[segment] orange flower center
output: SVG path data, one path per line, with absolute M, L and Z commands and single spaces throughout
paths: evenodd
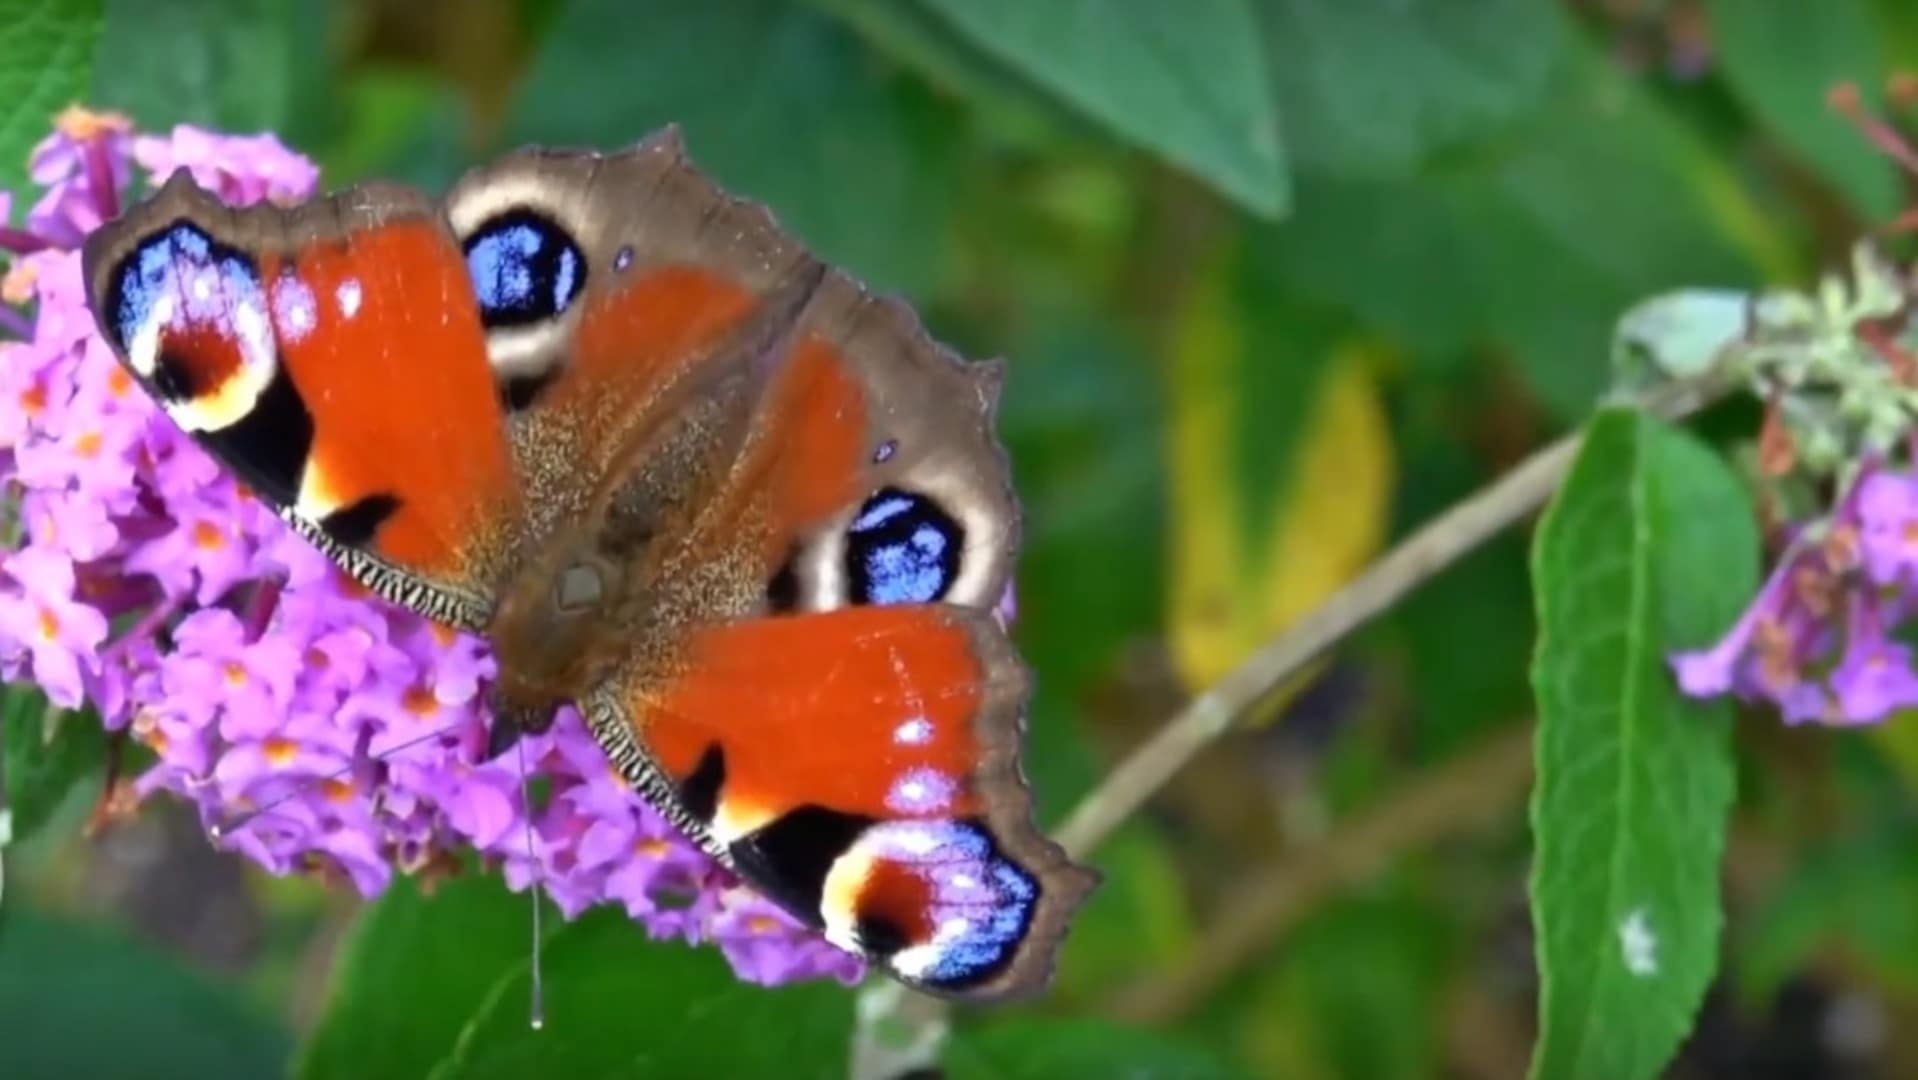
M 267 739 L 263 745 L 263 751 L 268 761 L 275 766 L 281 766 L 290 762 L 295 756 L 297 752 L 297 744 L 291 740 L 280 737 L 272 737 Z
M 42 607 L 39 614 L 38 627 L 43 640 L 50 643 L 57 639 L 60 627 L 58 620 L 50 609 Z
M 56 129 L 74 141 L 87 141 L 104 134 L 130 131 L 132 121 L 121 113 L 110 111 L 97 111 L 71 104 L 56 115 L 54 122 Z
M 439 710 L 439 704 L 431 688 L 424 684 L 416 684 L 405 692 L 402 699 L 403 706 L 408 712 L 420 717 L 431 716 Z
M 225 543 L 225 538 L 217 526 L 207 521 L 196 521 L 192 529 L 192 541 L 195 546 L 203 550 L 219 550 Z

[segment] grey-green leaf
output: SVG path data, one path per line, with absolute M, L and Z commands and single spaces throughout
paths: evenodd
M 1727 703 L 1691 701 L 1680 694 L 1667 666 L 1671 651 L 1705 645 L 1729 625 L 1757 587 L 1757 538 L 1749 503 L 1736 477 L 1712 451 L 1677 429 L 1633 410 L 1607 410 L 1590 422 L 1570 473 L 1540 525 L 1531 562 L 1540 629 L 1532 676 L 1538 707 L 1537 776 L 1531 811 L 1536 848 L 1530 890 L 1541 984 L 1535 1077 L 1623 1080 L 1657 1075 L 1688 1030 L 1716 966 L 1720 928 L 1719 865 L 1734 788 Z
M 97 1080 L 203 1080 L 216 1077 L 257 1078 L 283 1076 L 289 1040 L 283 1028 L 262 1009 L 170 957 L 111 928 L 57 919 L 23 908 L 12 900 L 0 928 L 0 1075 L 8 1078 L 69 1077 Z
M 1409 0 L 1387 4 L 1326 0 L 1266 0 L 1263 6 L 1278 103 L 1286 122 L 1288 146 L 1301 165 L 1344 176 L 1383 177 L 1406 174 L 1439 150 L 1500 131 L 1538 109 L 1551 77 L 1565 59 L 1568 36 L 1559 6 L 1528 0 L 1478 0 L 1472 4 Z
M 816 981 L 771 988 L 742 983 L 715 947 L 655 942 L 622 909 L 598 908 L 553 934 L 544 956 L 546 1026 L 534 1031 L 528 1024 L 529 983 L 525 964 L 496 983 L 460 1038 L 453 1053 L 431 1073 L 432 1080 L 515 1080 L 532 1075 L 602 1080 L 629 1077 L 711 1076 L 739 1080 L 838 1080 L 846 1076 L 852 1036 L 852 995 L 837 983 Z
M 1795 0 L 1708 0 L 1714 67 L 1755 116 L 1838 187 L 1862 211 L 1876 219 L 1894 214 L 1901 197 L 1894 164 L 1829 110 L 1827 94 L 1838 83 L 1856 83 L 1869 94 L 1886 70 L 1886 58 L 1880 47 L 1882 33 L 1866 0 L 1835 0 L 1818 6 L 1815 15 Z
M 1259 215 L 1276 216 L 1288 205 L 1289 193 L 1263 43 L 1248 0 L 1190 0 L 1176 5 L 1154 0 L 924 0 L 959 31 L 1120 136 L 1183 167 Z
M 280 130 L 291 114 L 298 77 L 324 54 L 322 43 L 313 41 L 301 14 L 303 0 L 106 0 L 105 28 L 98 47 L 92 91 L 95 103 L 127 112 L 144 128 L 162 131 L 180 122 L 237 132 Z
M 103 773 L 107 738 L 97 716 L 51 709 L 44 695 L 30 685 L 14 685 L 0 691 L 0 806 L 10 813 L 12 840 L 21 842 L 42 827 L 77 783 Z
M 577 0 L 558 16 L 511 105 L 505 141 L 619 148 L 670 122 L 682 126 L 692 159 L 736 195 L 767 203 L 814 251 L 882 289 L 922 290 L 942 272 L 952 169 L 942 156 L 950 146 L 937 114 L 927 114 L 917 85 L 888 75 L 851 31 L 823 13 L 781 0 L 656 0 L 639 6 L 623 0 Z
M 11 191 L 18 201 L 32 202 L 23 186 L 26 180 L 26 160 L 31 148 L 49 133 L 54 116 L 68 105 L 79 103 L 86 95 L 101 23 L 100 0 L 0 0 L 0 191 Z
M 1107 1080 L 1111 1078 L 1177 1078 L 1181 1080 L 1240 1080 L 1244 1075 L 1216 1059 L 1211 1048 L 1189 1039 L 1088 1018 L 1062 1020 L 1029 1017 L 1003 1020 L 957 1032 L 944 1054 L 950 1080 Z
M 523 967 L 530 953 L 531 911 L 527 897 L 511 895 L 495 874 L 478 874 L 440 883 L 426 896 L 414 881 L 402 878 L 360 912 L 339 953 L 324 1012 L 298 1052 L 292 1074 L 298 1080 L 344 1080 L 373 1075 L 423 1077 L 450 1052 L 462 1028 L 487 999 L 490 988 L 505 975 Z

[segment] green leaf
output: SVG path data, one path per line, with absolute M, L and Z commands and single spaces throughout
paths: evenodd
M 1010 364 L 999 422 L 1026 512 L 1014 632 L 1029 663 L 1048 676 L 1037 681 L 1028 727 L 1026 761 L 1042 821 L 1059 820 L 1099 777 L 1098 762 L 1083 728 L 1082 700 L 1093 682 L 1109 676 L 1126 644 L 1153 635 L 1161 623 L 1164 588 L 1162 461 L 1155 446 L 1146 439 L 1111 440 L 1111 431 L 1158 431 L 1162 423 L 1149 360 L 1132 342 L 1085 317 L 1062 317 L 1046 322 L 1006 351 L 1023 359 Z
M 1510 532 L 1489 541 L 1397 604 L 1386 624 L 1401 651 L 1409 687 L 1416 688 L 1405 703 L 1408 741 L 1420 762 L 1439 762 L 1527 712 L 1531 694 L 1522 665 L 1512 659 L 1527 652 L 1535 636 L 1523 538 Z M 1496 395 L 1496 373 L 1476 364 L 1459 372 L 1455 387 L 1436 379 L 1414 380 L 1399 393 L 1405 400 L 1393 425 L 1402 471 L 1391 533 L 1402 536 L 1495 479 L 1480 449 L 1473 445 L 1483 430 L 1475 412 Z M 1474 643 L 1471 649 L 1459 649 L 1461 640 Z
M 1755 1004 L 1770 1000 L 1785 982 L 1811 965 L 1817 952 L 1834 944 L 1842 946 L 1848 969 L 1868 973 L 1906 995 L 1918 989 L 1918 906 L 1911 902 L 1918 893 L 1918 851 L 1910 842 L 1908 821 L 1893 820 L 1854 834 L 1847 834 L 1808 850 L 1800 848 L 1781 881 L 1762 897 L 1736 939 L 1734 970 L 1741 998 Z
M 1720 927 L 1719 864 L 1734 786 L 1727 701 L 1696 702 L 1681 695 L 1667 665 L 1672 651 L 1703 646 L 1726 628 L 1757 587 L 1757 540 L 1750 507 L 1738 480 L 1714 453 L 1691 437 L 1637 411 L 1608 410 L 1591 421 L 1567 479 L 1538 528 L 1532 564 L 1540 631 L 1531 675 L 1538 704 L 1537 778 L 1531 811 L 1536 853 L 1530 888 L 1541 984 L 1534 1076 L 1623 1080 L 1656 1075 L 1683 1038 L 1715 970 Z
M 1827 107 L 1827 92 L 1839 83 L 1855 83 L 1869 96 L 1887 71 L 1879 45 L 1881 31 L 1866 0 L 1833 0 L 1812 10 L 1792 0 L 1708 0 L 1714 66 L 1733 91 L 1760 120 L 1831 181 L 1867 216 L 1881 220 L 1897 211 L 1900 196 L 1894 164 Z
M 345 117 L 336 137 L 313 149 L 324 176 L 332 183 L 346 183 L 373 176 L 435 190 L 445 190 L 469 163 L 460 136 L 467 126 L 466 107 L 455 88 L 425 72 L 395 67 L 361 66 L 334 90 L 335 106 Z
M 1233 978 L 1207 997 L 1205 1008 L 1186 1021 L 1192 1034 L 1215 1046 L 1227 1046 L 1262 1075 L 1274 1077 L 1363 1077 L 1372 1080 L 1422 1080 L 1442 1074 L 1433 1065 L 1445 1058 L 1443 1045 L 1446 980 L 1473 931 L 1464 924 L 1496 908 L 1491 902 L 1479 907 L 1462 904 L 1455 892 L 1442 900 L 1416 884 L 1418 870 L 1398 869 L 1384 875 L 1361 893 L 1327 903 L 1316 914 L 1260 948 Z
M 105 928 L 52 919 L 13 905 L 0 920 L 0 1019 L 0 1077 L 86 1077 L 90 1080 L 205 1080 L 212 1077 L 273 1077 L 283 1073 L 290 1040 L 277 1024 L 251 1009 L 235 995 L 160 953 Z
M 1287 182 L 1264 53 L 1249 0 L 1191 0 L 1175 5 L 1153 0 L 923 0 L 963 34 L 1121 136 L 1189 170 L 1257 214 L 1276 217 L 1288 203 Z
M 1208 1048 L 1168 1035 L 1091 1019 L 1056 1020 L 1019 1018 L 958 1031 L 949 1044 L 945 1054 L 949 1080 L 1108 1080 L 1115 1077 L 1177 1078 L 1181 1080 L 1235 1080 L 1246 1075 L 1217 1060 Z
M 765 202 L 818 254 L 881 287 L 912 291 L 926 287 L 942 273 L 950 198 L 949 125 L 916 84 L 887 75 L 851 32 L 824 14 L 779 0 L 665 0 L 636 6 L 624 0 L 579 0 L 559 15 L 513 102 L 506 126 L 507 141 L 585 144 L 610 149 L 631 143 L 670 122 L 682 125 L 692 160 L 737 195 Z
M 1263 234 L 1293 291 L 1341 305 L 1417 350 L 1441 355 L 1490 342 L 1509 347 L 1542 400 L 1562 417 L 1582 416 L 1607 385 L 1612 334 L 1621 311 L 1647 295 L 1705 283 L 1737 285 L 1794 274 L 1791 259 L 1779 254 L 1774 228 L 1753 205 L 1735 176 L 1652 98 L 1591 56 L 1580 55 L 1520 139 L 1495 154 L 1463 155 L 1428 174 L 1396 182 L 1344 179 L 1317 173 L 1301 175 L 1300 204 L 1312 209 Z
M 968 39 L 951 31 L 942 18 L 918 0 L 808 0 L 813 6 L 844 22 L 872 47 L 914 71 L 937 89 L 966 99 L 996 132 L 1009 135 L 1036 149 L 1056 153 L 1063 136 L 1079 134 L 1080 119 L 1030 81 Z
M 474 874 L 439 883 L 430 896 L 422 896 L 415 881 L 403 877 L 361 912 L 342 946 L 323 1014 L 297 1054 L 293 1075 L 301 1080 L 338 1080 L 375 1075 L 424 1076 L 451 1051 L 463 1027 L 488 999 L 490 988 L 507 974 L 525 965 L 530 954 L 531 911 L 527 897 L 510 894 L 495 874 Z
M 4 742 L 0 744 L 0 807 L 10 812 L 13 842 L 23 841 L 48 820 L 76 783 L 102 774 L 107 737 L 97 718 L 90 714 L 51 709 L 43 694 L 29 685 L 8 686 L 0 703 L 0 726 L 4 727 Z
M 298 5 L 290 0 L 106 0 L 105 28 L 98 46 L 92 93 L 97 105 L 126 112 L 147 130 L 165 130 L 180 122 L 233 132 L 279 131 L 292 113 L 297 78 L 324 54 L 324 45 L 303 34 Z
M 770 988 L 741 983 L 717 949 L 652 941 L 622 910 L 599 908 L 554 933 L 544 955 L 546 1026 L 532 1031 L 526 1018 L 529 987 L 526 965 L 496 982 L 450 1057 L 431 1073 L 432 1080 L 561 1076 L 592 1080 L 632 1077 L 714 1076 L 740 1080 L 841 1080 L 847 1073 L 853 1018 L 853 996 L 837 983 L 813 982 Z
M 1302 165 L 1349 177 L 1401 176 L 1446 147 L 1500 131 L 1539 107 L 1543 90 L 1564 57 L 1568 35 L 1557 7 L 1528 0 L 1481 0 L 1475 3 L 1404 2 L 1387 4 L 1350 3 L 1345 0 L 1265 0 L 1266 36 L 1289 147 Z
M 101 32 L 101 0 L 0 0 L 0 67 L 0 191 L 10 191 L 28 203 L 26 160 L 33 146 L 48 134 L 56 113 L 86 97 L 96 42 Z
M 1093 1001 L 1120 984 L 1166 969 L 1188 951 L 1196 935 L 1187 888 L 1171 846 L 1151 822 L 1131 822 L 1102 844 L 1095 857 L 1101 877 L 1098 903 L 1089 905 L 1078 914 L 1064 943 L 1052 992 L 1060 1002 L 1074 998 Z

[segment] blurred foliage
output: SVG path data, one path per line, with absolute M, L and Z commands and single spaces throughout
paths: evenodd
M 51 113 L 73 99 L 120 107 L 144 124 L 275 130 L 322 163 L 329 186 L 377 175 L 440 188 L 471 163 L 519 141 L 620 146 L 667 122 L 683 126 L 694 158 L 874 286 L 909 295 L 939 335 L 971 355 L 1011 359 L 1001 420 L 1027 513 L 1017 634 L 1038 675 L 1027 767 L 1050 822 L 1178 706 L 1336 588 L 1385 545 L 1584 419 L 1604 385 L 1612 324 L 1634 302 L 1671 288 L 1802 282 L 1901 202 L 1901 178 L 1824 108 L 1835 81 L 1876 88 L 1918 57 L 1918 13 L 1903 0 L 1496 0 L 1370 4 L 1325 0 L 479 0 L 0 0 L 0 186 L 14 186 Z M 1671 1048 L 1716 962 L 1709 935 L 1668 944 L 1682 984 L 1643 994 L 1580 962 L 1630 909 L 1631 880 L 1661 857 L 1630 846 L 1669 828 L 1715 851 L 1718 827 L 1660 799 L 1622 800 L 1613 774 L 1562 776 L 1558 797 L 1634 823 L 1541 849 L 1537 898 L 1589 921 L 1550 977 L 1586 984 L 1539 1007 L 1523 891 L 1529 860 L 1514 802 L 1499 829 L 1464 821 L 1433 850 L 1379 852 L 1389 871 L 1323 894 L 1222 977 L 1146 1022 L 1111 1015 L 1126 990 L 1178 971 L 1249 869 L 1342 841 L 1341 825 L 1529 717 L 1534 613 L 1521 537 L 1504 536 L 1436 580 L 1195 765 L 1095 857 L 1108 879 L 1070 940 L 1055 994 L 1030 1008 L 958 1018 L 946 1065 L 954 1076 L 1144 1076 L 1420 1077 L 1513 1075 L 1541 1029 L 1555 1054 L 1573 1001 L 1605 998 L 1615 1035 L 1649 1060 Z M 51 809 L 91 749 L 49 740 L 30 701 L 6 701 L 6 780 L 40 834 L 15 866 L 0 932 L 0 1075 L 533 1075 L 844 1076 L 853 998 L 831 984 L 766 991 L 734 984 L 717 954 L 653 944 L 615 915 L 554 927 L 546 948 L 549 1030 L 526 1030 L 526 906 L 484 878 L 426 897 L 396 888 L 340 930 L 342 900 L 308 883 L 252 883 L 246 902 L 268 913 L 237 975 L 128 909 L 76 901 L 102 855 L 79 835 L 85 811 Z M 1894 739 L 1778 732 L 1750 716 L 1732 752 L 1740 778 L 1725 867 L 1727 984 L 1670 1075 L 1730 1076 L 1712 1039 L 1784 1040 L 1815 1075 L 1904 1075 L 1917 1061 L 1918 964 L 1908 753 Z M 1616 558 L 1630 521 L 1559 537 L 1573 562 Z M 1805 984 L 1839 1019 L 1788 1026 L 1776 995 Z M 133 946 L 65 910 L 135 923 L 157 947 Z M 1543 654 L 1539 667 L 1652 662 L 1635 657 Z M 1620 856 L 1606 900 L 1577 871 Z M 1682 881 L 1639 882 L 1703 901 L 1697 862 Z M 1648 717 L 1583 717 L 1622 738 Z

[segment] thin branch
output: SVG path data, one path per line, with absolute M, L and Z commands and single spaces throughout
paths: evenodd
M 1096 847 L 1200 751 L 1232 728 L 1236 720 L 1270 691 L 1491 536 L 1537 509 L 1556 487 L 1577 446 L 1576 434 L 1544 447 L 1483 490 L 1457 504 L 1401 542 L 1352 581 L 1197 697 L 1117 766 L 1072 812 L 1055 835 L 1068 852 L 1082 856 Z M 1643 407 L 1667 415 L 1685 415 L 1718 396 L 1715 389 L 1692 384 L 1672 384 L 1643 402 Z
M 1531 732 L 1528 726 L 1500 733 L 1416 777 L 1378 804 L 1296 853 L 1249 875 L 1221 908 L 1206 919 L 1206 931 L 1197 944 L 1168 971 L 1160 971 L 1115 995 L 1101 1011 L 1128 1021 L 1154 1023 L 1174 1019 L 1205 997 L 1242 964 L 1260 959 L 1267 945 L 1316 909 L 1329 896 L 1371 878 L 1399 856 L 1475 826 L 1509 810 L 1525 796 L 1532 772 Z

